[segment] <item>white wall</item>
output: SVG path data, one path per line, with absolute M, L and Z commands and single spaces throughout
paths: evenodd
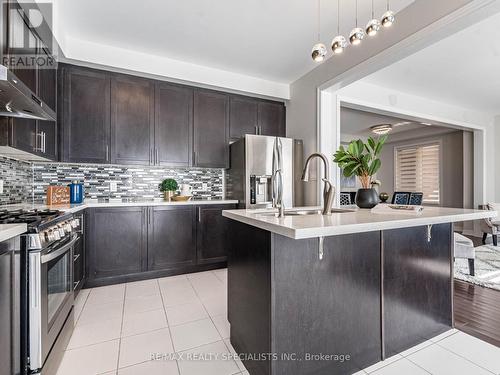
M 383 112 L 397 114 L 410 118 L 431 120 L 433 122 L 453 125 L 458 128 L 474 129 L 474 175 L 475 190 L 474 206 L 495 199 L 495 184 L 498 177 L 495 173 L 488 173 L 496 167 L 493 155 L 495 147 L 495 135 L 493 121 L 493 117 L 489 114 L 430 100 L 413 95 L 358 81 L 357 82 L 338 91 L 338 96 L 343 100 Z M 492 154 L 488 158 L 487 154 Z
M 324 151 L 330 154 L 331 150 L 322 148 L 321 143 L 325 141 L 325 133 L 318 137 L 319 89 L 334 85 L 336 89 L 343 87 L 381 68 L 399 60 L 422 48 L 447 36 L 462 28 L 466 24 L 485 17 L 489 14 L 489 10 L 482 10 L 486 5 L 492 4 L 492 0 L 445 0 L 441 1 L 427 0 L 418 0 L 397 14 L 397 27 L 385 32 L 378 38 L 366 41 L 358 48 L 350 48 L 342 55 L 328 60 L 293 83 L 290 88 L 290 102 L 287 108 L 287 133 L 289 137 L 300 138 L 304 140 L 304 151 L 306 155 L 316 151 Z M 310 183 L 305 190 L 307 204 L 315 204 L 318 200 L 318 188 Z M 331 114 L 326 125 L 335 127 L 336 117 Z M 333 91 L 329 99 L 333 108 L 338 104 Z M 327 95 L 324 91 L 320 95 Z
M 431 137 L 409 138 L 405 140 L 391 141 L 390 136 L 380 155 L 382 166 L 377 177 L 381 182 L 380 190 L 387 192 L 391 197 L 395 189 L 395 178 L 394 174 L 395 170 L 394 161 L 395 149 L 400 146 L 439 142 L 441 146 L 441 179 L 440 183 L 441 195 L 441 201 L 440 206 L 447 207 L 462 208 L 464 204 L 464 174 L 463 131 L 453 131 L 445 134 Z M 472 185 L 472 179 L 468 179 L 468 185 Z
M 495 202 L 500 202 L 500 115 L 495 117 L 495 126 L 494 124 L 495 138 L 494 145 L 492 149 L 487 152 L 491 158 L 493 152 L 495 158 L 495 162 L 493 172 L 489 172 L 495 174 L 496 179 L 495 190 Z
M 63 38 L 60 43 L 66 57 L 65 61 L 74 62 L 80 62 L 80 64 L 94 64 L 105 67 L 112 67 L 121 71 L 135 72 L 144 75 L 148 75 L 176 82 L 200 84 L 204 86 L 254 94 L 266 97 L 282 99 L 289 99 L 289 85 L 285 83 L 280 83 L 209 67 L 184 62 L 159 56 L 154 56 L 131 50 L 108 45 L 98 44 L 72 38 Z

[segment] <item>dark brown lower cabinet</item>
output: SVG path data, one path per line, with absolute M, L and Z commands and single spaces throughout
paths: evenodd
M 227 261 L 228 248 L 229 244 L 228 239 L 228 219 L 222 216 L 222 211 L 229 208 L 226 206 L 217 206 L 210 205 L 206 206 L 198 206 L 197 239 L 197 260 L 198 264 L 204 264 L 218 262 L 223 262 Z
M 122 207 L 118 208 L 93 208 L 88 215 L 87 247 L 88 261 L 88 284 L 92 285 L 92 281 L 100 279 L 104 281 L 108 279 L 111 284 L 114 278 L 139 273 L 145 270 L 145 262 L 147 254 L 147 237 L 146 208 L 140 207 Z
M 235 209 L 237 205 L 179 205 L 175 206 L 101 208 L 92 208 L 87 211 L 86 248 L 87 279 L 85 285 L 91 287 L 130 281 L 206 270 L 225 267 L 228 249 L 227 242 L 227 221 L 222 216 L 222 209 Z
M 153 207 L 149 209 L 148 252 L 148 270 L 163 270 L 177 268 L 196 264 L 196 255 L 195 210 L 195 206 L 184 206 L 178 207 L 168 206 Z

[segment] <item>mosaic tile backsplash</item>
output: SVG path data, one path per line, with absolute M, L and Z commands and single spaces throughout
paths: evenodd
M 173 178 L 180 184 L 188 184 L 192 187 L 193 199 L 222 199 L 224 195 L 223 176 L 223 170 L 217 169 L 206 169 L 188 168 L 184 169 L 159 167 L 151 167 L 96 165 L 81 165 L 54 163 L 33 163 L 34 184 L 33 188 L 35 201 L 43 201 L 47 187 L 49 184 L 68 185 L 74 180 L 84 183 L 85 194 L 86 198 L 161 198 L 162 194 L 157 187 L 164 178 Z M 110 192 L 110 182 L 116 182 L 117 192 Z
M 86 198 L 103 199 L 125 198 L 129 199 L 140 198 L 144 199 L 161 198 L 162 194 L 158 189 L 159 183 L 165 178 L 173 178 L 180 184 L 189 184 L 192 189 L 193 199 L 224 199 L 224 171 L 220 169 L 190 168 L 169 168 L 165 167 L 104 165 L 90 164 L 42 163 L 38 162 L 28 163 L 0 157 L 0 169 L 4 183 L 4 194 L 0 194 L 0 204 L 7 204 L 33 201 L 39 203 L 45 202 L 46 190 L 48 185 L 68 185 L 73 179 L 84 183 Z M 110 182 L 116 182 L 116 191 L 111 193 Z
M 3 182 L 3 194 L 0 194 L 0 205 L 20 203 L 28 202 L 32 200 L 32 192 L 33 176 L 31 163 L 19 161 L 0 156 L 0 178 Z

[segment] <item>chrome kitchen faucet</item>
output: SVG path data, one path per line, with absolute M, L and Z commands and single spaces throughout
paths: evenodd
M 311 160 L 315 158 L 319 158 L 323 161 L 324 167 L 324 178 L 321 179 L 324 183 L 323 200 L 323 208 L 322 215 L 332 215 L 332 207 L 335 195 L 335 188 L 330 180 L 330 171 L 329 162 L 327 158 L 324 154 L 320 153 L 313 153 L 307 158 L 304 169 L 302 175 L 302 181 L 309 182 L 309 165 Z

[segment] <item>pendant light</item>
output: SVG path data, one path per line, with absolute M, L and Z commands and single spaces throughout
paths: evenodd
M 375 36 L 380 29 L 381 27 L 381 22 L 377 19 L 374 16 L 374 0 L 372 0 L 372 14 L 371 12 L 372 18 L 368 23 L 366 27 L 366 34 L 371 37 Z
M 321 0 L 318 0 L 317 13 L 318 31 L 317 33 L 318 43 L 314 45 L 311 53 L 312 59 L 316 62 L 322 62 L 326 56 L 327 52 L 326 46 L 322 43 L 320 41 L 321 19 L 321 14 L 320 16 L 321 10 Z
M 353 45 L 359 45 L 364 38 L 365 36 L 365 32 L 362 28 L 358 27 L 358 0 L 356 0 L 356 26 L 351 32 L 349 36 L 349 40 L 352 46 Z
M 337 0 L 337 36 L 332 40 L 331 47 L 334 54 L 341 54 L 347 46 L 347 42 L 346 38 L 342 35 L 340 33 L 340 0 Z
M 383 26 L 387 28 L 391 26 L 395 21 L 395 17 L 394 12 L 391 11 L 389 5 L 389 0 L 387 0 L 387 11 L 382 15 L 381 22 L 382 26 Z

